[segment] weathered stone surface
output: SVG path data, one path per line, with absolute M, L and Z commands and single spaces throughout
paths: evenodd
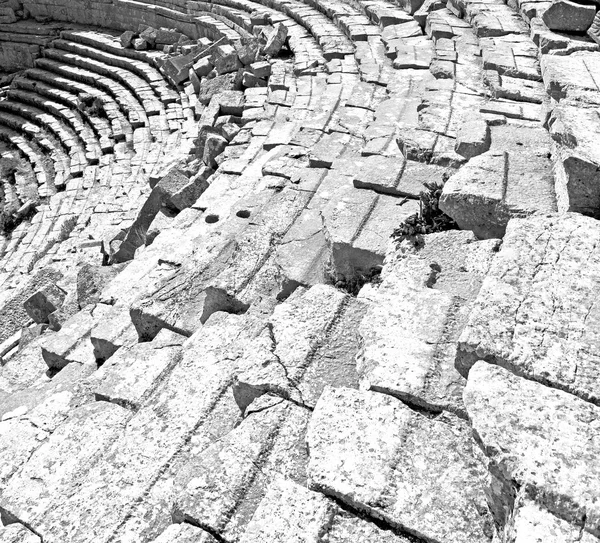
M 598 341 L 595 323 L 600 316 L 596 307 L 596 294 L 598 287 L 597 261 L 600 257 L 596 244 L 599 233 L 597 221 L 577 214 L 568 213 L 563 215 L 551 215 L 511 220 L 502 248 L 496 257 L 484 282 L 467 326 L 460 339 L 456 366 L 464 375 L 479 358 L 510 368 L 514 372 L 567 391 L 593 402 L 600 403 L 600 392 L 598 387 L 596 346 Z
M 410 243 L 405 243 L 398 250 L 388 254 L 382 275 L 382 283 L 377 287 L 365 286 L 360 293 L 358 298 L 370 303 L 359 328 L 363 346 L 357 357 L 357 370 L 361 379 L 361 387 L 393 395 L 410 404 L 435 412 L 446 410 L 466 418 L 462 397 L 464 380 L 454 367 L 457 340 L 464 326 L 468 314 L 495 253 L 498 241 L 492 240 L 478 243 L 471 232 L 452 231 L 424 236 L 422 247 L 417 249 Z
M 288 35 L 288 29 L 284 24 L 280 23 L 267 35 L 267 40 L 263 49 L 264 54 L 272 57 L 277 55 L 285 43 Z
M 129 311 L 125 308 L 118 307 L 114 308 L 107 308 L 107 312 L 99 323 L 90 330 L 90 340 L 94 348 L 93 352 L 97 361 L 101 363 L 109 359 L 121 346 L 134 344 L 137 343 L 138 336 L 130 318 Z
M 548 123 L 551 136 L 558 143 L 555 154 L 556 180 L 556 188 L 559 211 L 574 211 L 596 217 L 600 217 L 600 153 L 595 136 L 600 128 L 600 115 L 595 109 L 579 108 L 573 105 L 560 103 L 553 110 Z
M 0 528 L 0 543 L 41 543 L 41 539 L 36 535 L 20 524 L 12 524 L 8 526 Z
M 277 478 L 269 487 L 266 493 L 241 539 L 241 543 L 317 543 L 323 540 L 333 543 L 339 543 L 350 540 L 373 543 L 406 543 L 406 539 L 393 533 L 376 527 L 374 524 L 344 512 L 331 500 L 319 493 L 311 491 L 287 479 Z
M 596 7 L 593 5 L 587 5 L 566 0 L 555 0 L 543 14 L 542 19 L 549 29 L 557 31 L 576 32 L 585 32 L 589 29 L 593 22 L 596 14 Z
M 109 401 L 128 408 L 138 409 L 143 401 L 152 391 L 160 381 L 164 379 L 181 357 L 181 348 L 177 345 L 170 345 L 164 342 L 158 344 L 154 342 L 144 343 L 121 347 L 90 379 L 89 384 L 97 400 Z
M 170 526 L 158 537 L 150 543 L 217 543 L 217 540 L 205 531 L 190 524 L 184 523 L 180 524 L 174 524 Z
M 35 527 L 60 495 L 71 494 L 87 470 L 91 468 L 124 427 L 129 415 L 125 409 L 105 402 L 97 402 L 82 407 L 73 411 L 69 419 L 54 432 L 32 456 L 19 472 L 13 477 L 5 488 L 0 499 L 0 507 L 3 517 Z
M 553 212 L 557 210 L 557 206 L 552 165 L 549 157 L 551 153 L 551 141 L 544 131 L 538 128 L 501 126 L 492 132 L 492 146 L 490 150 L 472 159 L 447 181 L 444 187 L 440 202 L 440 209 L 453 218 L 461 228 L 471 230 L 480 238 L 501 238 L 504 234 L 508 220 L 512 217 L 526 216 L 536 213 Z
M 597 458 L 600 446 L 599 408 L 570 394 L 516 376 L 503 368 L 480 361 L 471 369 L 464 397 L 474 432 L 493 468 L 500 478 L 519 488 L 538 504 L 558 517 L 580 526 L 596 537 L 600 532 L 600 498 L 597 484 L 598 476 Z M 495 496 L 499 501 L 504 496 Z
M 222 440 L 204 451 L 178 474 L 176 483 L 182 490 L 176 500 L 175 515 L 223 535 L 225 539 L 238 538 L 256 509 L 270 482 L 277 477 L 286 477 L 300 484 L 305 484 L 306 451 L 303 443 L 309 414 L 307 410 L 285 401 L 264 396 L 251 407 L 256 411 L 248 413 L 242 423 Z
M 210 61 L 219 75 L 235 72 L 242 67 L 242 65 L 239 59 L 236 51 L 234 47 L 230 45 L 221 45 L 214 49 L 211 55 Z
M 491 143 L 491 137 L 489 127 L 485 121 L 481 119 L 469 120 L 463 123 L 458 131 L 455 151 L 466 158 L 470 159 L 489 150 Z
M 483 468 L 472 456 L 468 425 L 458 419 L 432 420 L 416 413 L 394 398 L 373 392 L 327 388 L 316 406 L 308 431 L 309 462 L 308 469 L 310 487 L 331 495 L 420 537 L 438 541 L 492 541 L 491 517 L 488 512 L 483 491 Z
M 587 35 L 593 39 L 596 43 L 600 44 L 600 13 L 597 13 L 595 17 L 593 22 L 587 32 Z
M 111 309 L 100 304 L 91 309 L 81 311 L 66 321 L 59 332 L 45 334 L 40 341 L 40 345 L 44 359 L 50 368 L 61 369 L 70 363 L 89 364 L 95 364 L 96 360 L 93 351 L 93 346 L 89 339 L 91 330 L 102 316 Z
M 359 348 L 357 329 L 365 305 L 330 286 L 317 285 L 307 290 L 299 288 L 283 303 L 276 308 L 265 329 L 257 339 L 245 352 L 244 357 L 247 361 L 243 372 L 237 375 L 233 390 L 238 405 L 243 411 L 257 397 L 266 393 L 273 393 L 311 407 L 315 405 L 325 386 L 358 386 L 354 360 Z

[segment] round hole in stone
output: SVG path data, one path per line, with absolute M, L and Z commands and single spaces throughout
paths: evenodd
M 238 211 L 237 210 L 236 216 L 243 219 L 246 219 L 250 217 L 250 211 L 248 210 L 243 209 Z
M 219 216 L 214 214 L 210 214 L 206 216 L 205 221 L 206 223 L 211 224 L 218 222 L 219 218 Z

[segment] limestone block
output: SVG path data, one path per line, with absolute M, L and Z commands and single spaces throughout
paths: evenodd
M 459 370 L 465 375 L 477 360 L 482 359 L 507 367 L 516 373 L 564 390 L 593 402 L 600 403 L 600 390 L 596 374 L 598 334 L 595 324 L 600 318 L 596 302 L 599 277 L 596 268 L 600 255 L 595 241 L 600 233 L 597 221 L 577 214 L 568 213 L 563 215 L 549 215 L 511 220 L 501 249 L 495 258 L 481 289 L 467 326 L 460 338 L 456 363 Z
M 211 62 L 209 57 L 203 57 L 193 64 L 192 68 L 196 74 L 200 78 L 205 77 L 212 71 L 214 67 Z
M 200 91 L 198 94 L 198 99 L 202 104 L 207 105 L 211 100 L 213 96 L 225 91 L 238 90 L 241 82 L 241 73 L 239 79 L 237 73 L 230 73 L 222 75 L 209 79 L 202 79 L 201 84 Z
M 491 541 L 493 529 L 484 494 L 484 467 L 473 457 L 469 426 L 459 419 L 431 420 L 411 410 L 398 400 L 387 395 L 341 388 L 326 388 L 319 400 L 309 425 L 307 440 L 309 451 L 308 475 L 310 488 L 338 498 L 355 508 L 360 509 L 427 540 L 457 542 Z
M 354 186 L 357 188 L 368 188 L 385 193 L 402 195 L 406 195 L 401 187 L 401 179 L 406 163 L 406 161 L 403 156 L 386 157 L 373 155 L 355 159 L 356 167 L 354 174 Z
M 160 28 L 155 31 L 155 43 L 158 45 L 172 45 L 177 43 L 185 36 L 179 32 L 164 28 Z
M 14 10 L 10 7 L 0 7 L 0 24 L 9 24 L 17 22 L 17 18 Z
M 129 412 L 121 407 L 104 402 L 97 402 L 75 409 L 67 421 L 60 426 L 42 445 L 4 488 L 0 502 L 3 514 L 14 520 L 30 525 L 35 526 L 61 496 L 73 492 L 78 484 L 78 480 L 101 456 L 124 427 L 130 416 Z
M 268 83 L 263 79 L 257 77 L 253 74 L 249 72 L 244 71 L 242 79 L 242 84 L 245 88 L 249 88 L 266 87 Z
M 80 308 L 82 309 L 89 304 L 94 304 L 98 302 L 100 298 L 100 294 L 105 287 L 121 270 L 123 266 L 100 266 L 84 263 L 79 269 L 77 273 L 77 301 Z
M 28 315 L 37 323 L 48 323 L 48 316 L 62 306 L 66 295 L 65 291 L 54 284 L 49 283 L 38 290 L 24 302 L 24 308 Z
M 283 303 L 277 307 L 263 332 L 245 352 L 244 358 L 248 363 L 237 376 L 233 391 L 237 402 L 243 412 L 256 397 L 268 393 L 277 394 L 311 407 L 315 405 L 323 389 L 327 386 L 357 387 L 355 364 L 355 357 L 359 349 L 357 327 L 365 306 L 336 289 L 325 285 L 316 285 L 308 290 L 298 289 Z
M 156 42 L 157 34 L 157 30 L 154 28 L 149 26 L 142 31 L 140 33 L 140 38 L 144 40 L 150 45 L 154 45 Z
M 250 65 L 250 69 L 254 75 L 258 78 L 268 78 L 271 74 L 271 64 L 266 61 L 259 61 L 261 62 L 256 62 Z
M 127 30 L 119 38 L 121 46 L 124 48 L 127 48 L 132 47 L 132 43 L 136 34 L 132 31 Z
M 555 0 L 543 14 L 542 19 L 549 29 L 557 31 L 570 32 L 585 32 L 589 29 L 593 22 L 596 14 L 596 7 L 593 5 L 589 5 L 573 2 L 569 0 Z
M 472 230 L 479 239 L 502 238 L 509 219 L 515 216 L 527 216 L 538 212 L 547 213 L 556 211 L 557 207 L 552 164 L 549 158 L 551 153 L 551 140 L 541 128 L 499 126 L 492 132 L 492 146 L 490 150 L 473 158 L 445 183 L 440 201 L 440 209 L 455 220 L 461 229 Z
M 456 343 L 471 308 L 471 301 L 475 299 L 498 246 L 497 240 L 478 242 L 472 232 L 451 231 L 424 236 L 421 247 L 417 249 L 410 243 L 404 243 L 395 251 L 388 253 L 382 275 L 382 282 L 377 288 L 363 287 L 358 298 L 368 303 L 368 308 L 359 328 L 363 347 L 357 357 L 357 366 L 362 388 L 390 394 L 418 407 L 437 412 L 446 410 L 466 418 L 462 397 L 464 378 L 455 370 Z
M 176 86 L 186 80 L 189 76 L 189 70 L 194 64 L 194 54 L 191 53 L 186 55 L 178 55 L 173 57 L 169 57 L 163 64 L 162 68 L 167 76 L 172 80 Z
M 250 65 L 258 60 L 260 55 L 260 46 L 257 40 L 253 38 L 244 39 L 238 44 L 237 42 L 235 45 L 237 54 L 239 59 L 243 66 L 247 66 Z
M 128 408 L 139 409 L 143 400 L 148 396 L 159 380 L 165 376 L 181 358 L 181 348 L 164 343 L 157 343 L 151 342 L 123 346 L 108 360 L 101 367 L 89 380 L 90 386 L 97 400 L 109 401 Z
M 288 28 L 282 23 L 278 23 L 273 30 L 268 33 L 266 42 L 263 48 L 264 54 L 274 58 L 277 55 L 285 43 L 288 36 Z
M 222 45 L 215 48 L 212 52 L 210 59 L 211 63 L 214 67 L 218 75 L 222 75 L 235 72 L 242 67 L 242 65 L 239 59 L 236 51 L 234 47 L 230 45 Z
M 142 38 L 137 37 L 139 38 L 134 38 L 131 43 L 134 50 L 139 51 L 144 51 L 148 49 L 148 42 Z
M 463 122 L 458 131 L 455 151 L 466 158 L 470 159 L 483 153 L 489 150 L 491 143 L 490 129 L 486 122 L 482 119 L 473 119 Z
M 130 318 L 128 309 L 121 307 L 110 307 L 103 318 L 90 332 L 90 340 L 94 348 L 93 350 L 96 360 L 100 363 L 109 359 L 120 347 L 137 343 L 138 337 Z
M 585 523 L 585 531 L 597 536 L 600 532 L 600 497 L 597 482 L 599 476 L 597 459 L 600 449 L 599 408 L 568 393 L 519 377 L 500 367 L 479 361 L 472 367 L 464 394 L 464 400 L 474 430 L 493 469 L 503 479 L 519 487 L 538 504 L 559 518 L 580 526 Z M 494 496 L 499 501 L 504 496 Z
M 76 314 L 65 322 L 60 331 L 46 334 L 41 338 L 40 343 L 44 360 L 49 367 L 60 370 L 68 364 L 73 363 L 95 365 L 96 361 L 93 351 L 93 346 L 89 339 L 91 330 L 109 309 L 102 304 L 98 304 L 94 309 L 83 310 Z
M 552 111 L 548 124 L 551 136 L 558 143 L 554 159 L 557 173 L 556 188 L 559 211 L 574 211 L 600 218 L 600 151 L 597 140 L 597 135 L 600 128 L 600 116 L 596 110 L 579 107 L 572 103 L 559 103 Z
M 36 535 L 20 524 L 12 524 L 7 526 L 0 528 L 0 543 L 41 543 L 41 539 Z

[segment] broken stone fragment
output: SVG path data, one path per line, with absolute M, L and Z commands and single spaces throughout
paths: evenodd
M 208 133 L 206 137 L 202 158 L 204 163 L 210 168 L 217 170 L 218 166 L 216 159 L 224 150 L 227 146 L 228 142 L 226 138 L 216 133 Z
M 400 401 L 387 395 L 341 388 L 326 388 L 316 406 L 307 432 L 309 488 L 334 496 L 347 504 L 428 541 L 472 543 L 492 541 L 493 527 L 484 492 L 485 469 L 473 456 L 472 449 L 475 445 L 471 438 L 471 429 L 464 421 L 450 416 L 432 420 L 411 410 Z
M 225 91 L 235 90 L 239 90 L 242 74 L 237 72 L 235 73 L 230 73 L 214 77 L 215 78 L 203 78 L 201 82 L 200 92 L 198 94 L 198 98 L 199 102 L 207 106 L 215 94 L 216 95 Z
M 511 219 L 501 249 L 494 259 L 480 291 L 466 327 L 459 340 L 456 367 L 464 376 L 479 358 L 503 366 L 518 374 L 569 392 L 600 405 L 600 386 L 598 378 L 598 323 L 600 319 L 600 309 L 597 303 L 597 294 L 600 283 L 597 268 L 600 262 L 600 251 L 596 244 L 600 234 L 600 223 L 593 219 L 574 213 L 533 216 L 525 219 Z
M 135 37 L 135 33 L 132 31 L 125 31 L 119 38 L 121 46 L 124 48 L 127 48 L 132 47 L 132 43 Z
M 597 459 L 600 452 L 600 408 L 569 394 L 517 376 L 503 368 L 479 360 L 471 369 L 464 396 L 464 400 L 475 434 L 490 462 L 490 469 L 511 486 L 518 488 L 542 507 L 554 515 L 596 536 L 600 533 L 600 490 L 597 485 L 600 469 Z M 492 497 L 501 504 L 511 497 L 497 493 L 505 486 L 497 486 L 490 489 Z
M 17 18 L 14 10 L 10 7 L 0 7 L 0 24 L 11 24 L 17 22 Z
M 136 38 L 132 40 L 132 44 L 133 48 L 137 51 L 144 51 L 148 49 L 148 43 L 142 38 Z
M 147 28 L 140 32 L 140 38 L 144 40 L 150 45 L 154 45 L 156 41 L 157 35 L 157 30 L 154 28 L 149 26 Z
M 266 43 L 263 49 L 264 54 L 273 57 L 277 56 L 277 55 L 285 43 L 288 35 L 288 30 L 286 26 L 282 23 L 278 23 L 274 29 L 268 33 Z
M 267 61 L 263 61 L 259 62 L 256 62 L 250 65 L 250 69 L 254 75 L 258 78 L 262 78 L 263 79 L 268 78 L 271 74 L 271 64 Z
M 466 158 L 470 159 L 489 150 L 491 143 L 491 138 L 490 129 L 487 123 L 482 119 L 473 119 L 462 123 L 459 129 L 455 147 L 455 151 Z
M 266 87 L 267 83 L 266 81 L 257 77 L 253 74 L 249 72 L 244 71 L 242 79 L 242 85 L 246 88 Z
M 177 43 L 183 38 L 185 38 L 185 36 L 179 32 L 165 28 L 161 28 L 155 31 L 155 41 L 156 45 L 172 45 Z
M 209 57 L 203 57 L 193 64 L 192 68 L 196 74 L 200 78 L 205 77 L 212 71 L 214 67 L 211 62 Z
M 121 271 L 123 266 L 116 265 L 110 266 L 100 266 L 84 263 L 79 269 L 77 275 L 77 302 L 81 310 L 88 305 L 97 303 L 100 299 L 100 294 L 105 286 Z
M 222 75 L 235 72 L 242 67 L 242 65 L 239 59 L 236 51 L 234 47 L 230 45 L 221 45 L 214 49 L 211 55 L 210 60 L 218 75 Z
M 238 57 L 243 66 L 247 66 L 257 61 L 260 55 L 260 46 L 258 42 L 255 38 L 247 38 L 249 39 L 244 39 L 239 43 L 236 42 L 235 46 Z
M 167 58 L 162 67 L 163 70 L 166 75 L 175 85 L 179 85 L 189 77 L 189 70 L 194 64 L 194 54 L 189 54 L 187 55 L 179 55 Z
M 554 0 L 548 9 L 542 14 L 542 19 L 549 29 L 557 31 L 568 32 L 585 32 L 589 29 L 593 22 L 596 14 L 596 6 L 575 2 L 568 0 Z
M 66 292 L 54 284 L 48 283 L 37 291 L 24 302 L 24 309 L 34 322 L 39 323 L 49 323 L 48 319 L 49 315 L 61 307 L 66 297 Z

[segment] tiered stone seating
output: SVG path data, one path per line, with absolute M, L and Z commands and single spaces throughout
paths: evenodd
M 138 23 L 174 28 L 193 38 L 221 39 L 236 68 L 217 66 L 214 42 L 189 80 L 184 62 L 177 88 L 163 66 L 180 57 L 122 47 L 114 31 L 65 29 L 1 99 L 0 135 L 31 164 L 31 173 L 50 173 L 54 183 L 31 220 L 21 223 L 2 244 L 3 283 L 17 288 L 0 290 L 0 304 L 21 309 L 16 318 L 0 326 L 0 468 L 1 543 L 25 536 L 37 542 L 149 542 L 262 543 L 287 541 L 405 543 L 525 541 L 532 525 L 555 540 L 597 542 L 597 440 L 598 396 L 594 370 L 595 334 L 584 332 L 587 320 L 595 321 L 597 223 L 574 214 L 560 216 L 551 157 L 553 148 L 541 113 L 547 87 L 557 103 L 547 124 L 560 144 L 568 117 L 561 109 L 562 100 L 594 101 L 596 88 L 568 85 L 561 62 L 545 60 L 541 74 L 525 23 L 505 3 L 449 2 L 446 7 L 429 2 L 416 18 L 390 2 L 315 0 L 219 0 L 215 2 L 116 0 L 111 3 L 26 0 L 31 15 L 138 31 Z M 467 232 L 422 233 L 390 245 L 392 231 L 422 208 L 421 190 L 445 180 L 440 206 Z M 258 34 L 264 47 L 282 24 L 289 36 L 281 55 L 248 70 L 265 70 L 248 88 L 232 85 L 242 52 Z M 38 149 L 51 151 L 53 167 L 36 165 Z M 33 283 L 18 276 L 31 271 L 57 274 Z M 23 183 L 3 191 L 15 202 L 27 187 Z M 20 333 L 30 312 L 43 325 Z

